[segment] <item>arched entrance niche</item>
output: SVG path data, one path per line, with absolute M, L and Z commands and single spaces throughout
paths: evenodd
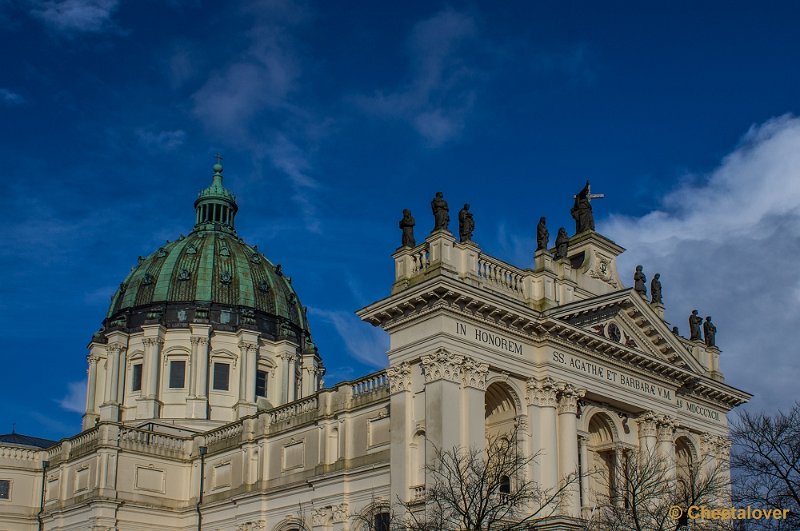
M 612 420 L 604 413 L 595 413 L 590 419 L 588 427 L 589 434 L 588 447 L 588 471 L 590 475 L 589 484 L 590 488 L 589 499 L 589 505 L 596 506 L 606 503 L 614 498 L 617 486 L 616 461 L 618 436 Z
M 504 383 L 500 382 L 490 383 L 485 392 L 485 432 L 487 441 L 495 440 L 499 437 L 504 436 L 509 436 L 514 434 L 517 424 L 516 419 L 521 406 L 518 408 L 519 400 L 511 387 Z
M 679 436 L 675 442 L 676 472 L 676 477 L 679 487 L 684 490 L 690 487 L 696 478 L 697 470 L 696 452 L 693 444 L 689 438 L 685 436 Z

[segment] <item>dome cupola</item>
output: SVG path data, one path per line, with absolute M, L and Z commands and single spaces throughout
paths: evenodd
M 234 195 L 223 186 L 223 167 L 221 163 L 222 155 L 216 154 L 212 184 L 200 192 L 194 204 L 196 211 L 196 221 L 195 230 L 202 229 L 235 232 L 234 225 L 235 216 L 238 210 Z

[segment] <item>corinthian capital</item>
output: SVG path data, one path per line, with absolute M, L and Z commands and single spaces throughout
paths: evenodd
M 659 418 L 660 417 L 650 410 L 641 415 L 637 420 L 639 428 L 639 437 L 655 437 L 657 433 L 656 429 Z
M 486 379 L 488 372 L 488 364 L 478 362 L 471 358 L 468 357 L 464 359 L 462 369 L 463 383 L 465 387 L 471 387 L 483 390 L 486 390 Z
M 461 367 L 463 360 L 463 356 L 452 354 L 444 348 L 440 348 L 432 354 L 421 357 L 426 382 L 431 382 L 444 379 L 453 382 L 460 383 L 461 379 Z
M 125 345 L 124 345 L 120 343 L 109 343 L 106 348 L 109 354 L 113 354 L 112 353 L 116 354 L 120 353 L 126 349 Z
M 557 386 L 555 381 L 551 377 L 546 377 L 540 380 L 533 377 L 527 381 L 527 395 L 526 397 L 528 404 L 541 407 L 556 407 L 557 403 Z
M 193 336 L 190 338 L 190 342 L 194 345 L 204 345 L 208 343 L 208 339 L 207 337 L 199 336 Z
M 164 339 L 160 337 L 148 337 L 141 339 L 145 347 L 149 347 L 160 346 L 164 344 Z
M 675 428 L 675 419 L 667 415 L 662 415 L 657 417 L 656 421 L 657 427 L 657 437 L 659 441 L 672 441 Z
M 392 394 L 405 391 L 410 391 L 411 387 L 411 368 L 408 362 L 402 362 L 404 363 L 387 368 L 386 372 L 390 385 L 390 391 Z
M 559 414 L 566 413 L 577 414 L 577 404 L 579 399 L 585 396 L 586 391 L 583 389 L 576 389 L 573 385 L 566 383 L 558 385 L 558 410 Z
M 254 343 L 244 341 L 240 341 L 238 344 L 239 349 L 244 352 L 250 351 L 251 350 L 255 350 L 258 346 Z

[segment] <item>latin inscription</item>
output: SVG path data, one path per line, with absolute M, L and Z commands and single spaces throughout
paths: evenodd
M 466 337 L 483 344 L 489 345 L 497 349 L 519 355 L 523 355 L 523 345 L 510 339 L 486 330 L 456 321 L 456 334 L 461 336 Z
M 721 422 L 719 412 L 682 399 L 677 399 L 677 406 L 681 409 L 698 416 L 713 420 L 717 422 Z
M 629 389 L 667 401 L 672 401 L 672 391 L 657 385 L 649 383 L 643 380 L 609 368 L 593 362 L 587 361 L 569 354 L 557 351 L 553 351 L 552 360 L 557 363 L 567 366 L 574 370 L 585 374 L 595 379 L 610 383 L 626 389 Z

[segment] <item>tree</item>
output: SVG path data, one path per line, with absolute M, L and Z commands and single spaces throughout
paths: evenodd
M 418 531 L 437 530 L 460 530 L 469 531 L 516 528 L 530 521 L 552 515 L 567 498 L 580 479 L 576 472 L 563 477 L 560 485 L 553 489 L 543 489 L 527 475 L 528 468 L 539 455 L 525 456 L 518 451 L 516 432 L 509 434 L 490 438 L 485 449 L 455 447 L 447 450 L 434 449 L 435 455 L 432 463 L 426 466 L 428 481 L 422 503 L 415 501 L 404 504 L 407 511 L 407 518 L 399 527 Z
M 609 475 L 601 479 L 615 495 L 600 500 L 591 518 L 587 529 L 602 531 L 677 531 L 691 523 L 686 512 L 690 506 L 704 506 L 715 508 L 730 505 L 721 501 L 727 499 L 729 491 L 728 465 L 708 456 L 701 462 L 676 469 L 653 452 L 643 452 L 631 450 L 626 453 L 627 458 L 616 464 Z M 729 529 L 730 522 L 704 522 L 704 529 Z M 679 515 L 669 510 L 676 506 L 683 512 Z
M 744 411 L 734 423 L 731 434 L 733 440 L 732 463 L 734 482 L 733 496 L 737 506 L 749 506 L 767 509 L 781 508 L 790 510 L 786 520 L 766 520 L 748 525 L 747 529 L 768 529 L 791 530 L 800 529 L 800 401 L 788 413 L 778 412 L 774 416 L 765 413 L 753 414 Z

